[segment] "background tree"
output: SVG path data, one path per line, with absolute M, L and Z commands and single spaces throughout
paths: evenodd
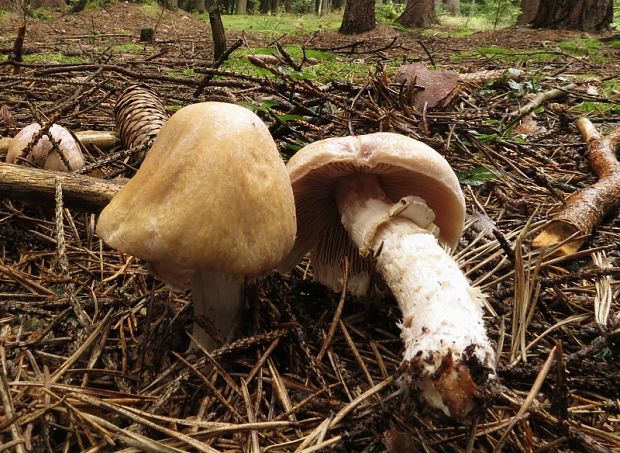
M 458 15 L 460 11 L 460 1 L 458 0 L 446 0 L 446 10 L 448 14 L 453 15 Z
M 376 25 L 375 18 L 375 0 L 346 0 L 344 11 L 343 19 L 339 32 L 345 34 L 356 34 L 365 32 L 374 29 Z
M 428 27 L 437 23 L 438 21 L 435 9 L 434 0 L 408 0 L 405 9 L 401 15 L 397 20 L 397 22 L 406 27 L 414 28 L 423 27 Z
M 533 22 L 533 27 L 548 28 L 559 28 L 576 29 L 588 31 L 599 31 L 608 28 L 612 22 L 613 18 L 613 0 L 540 0 L 540 4 Z
M 243 15 L 247 13 L 247 0 L 236 0 L 235 11 L 236 15 L 237 14 Z
M 273 13 L 271 14 L 277 13 L 278 8 L 279 4 L 278 5 L 278 0 L 260 0 L 259 9 L 260 14 L 264 14 Z
M 536 16 L 540 0 L 521 0 L 521 13 L 518 17 L 517 22 L 518 25 L 524 25 L 528 24 L 532 22 Z

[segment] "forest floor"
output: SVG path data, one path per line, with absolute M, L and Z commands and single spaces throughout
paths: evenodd
M 242 339 L 214 352 L 211 358 L 185 352 L 190 341 L 184 331 L 192 324 L 190 292 L 172 292 L 149 274 L 146 264 L 107 247 L 95 235 L 96 214 L 74 207 L 53 210 L 53 197 L 18 200 L 19 191 L 3 194 L 0 211 L 0 451 L 208 451 L 411 451 L 620 451 L 620 265 L 620 221 L 614 211 L 586 239 L 579 252 L 561 259 L 531 247 L 531 242 L 570 194 L 598 180 L 588 165 L 585 143 L 574 122 L 586 116 L 604 134 L 620 126 L 620 40 L 617 35 L 518 28 L 462 34 L 445 26 L 425 31 L 403 31 L 385 24 L 365 35 L 343 36 L 332 30 L 274 34 L 228 31 L 228 45 L 241 44 L 221 66 L 213 67 L 209 23 L 182 12 L 161 11 L 118 2 L 107 9 L 64 15 L 52 11 L 45 19 L 28 20 L 22 64 L 8 62 L 20 20 L 10 12 L 0 16 L 0 136 L 10 137 L 27 124 L 52 118 L 74 131 L 115 129 L 113 109 L 117 95 L 130 83 L 146 82 L 160 95 L 169 114 L 194 101 L 223 100 L 250 106 L 265 120 L 285 159 L 307 143 L 333 136 L 393 131 L 422 140 L 444 155 L 459 176 L 466 197 L 468 217 L 463 236 L 454 254 L 470 279 L 486 293 L 485 322 L 497 352 L 497 379 L 485 392 L 476 415 L 465 424 L 440 416 L 417 402 L 415 393 L 398 384 L 403 349 L 397 325 L 401 317 L 391 297 L 346 298 L 340 314 L 340 296 L 311 281 L 312 269 L 305 260 L 289 275 L 270 274 L 248 290 L 249 317 Z M 460 82 L 443 107 L 416 110 L 393 76 L 405 62 L 421 62 L 460 74 Z M 97 177 L 131 176 L 136 170 L 117 145 L 114 149 L 88 148 L 87 161 Z M 517 110 L 539 94 L 556 88 L 563 94 L 540 104 L 526 122 Z M 247 53 L 279 54 L 279 63 L 262 69 L 248 63 Z M 515 79 L 480 80 L 485 70 L 523 70 Z M 156 26 L 155 43 L 139 43 L 139 29 Z M 87 314 L 88 325 L 80 324 L 74 302 Z M 276 40 L 293 59 L 292 66 L 277 48 Z

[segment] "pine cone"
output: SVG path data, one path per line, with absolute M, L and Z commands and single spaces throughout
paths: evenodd
M 163 103 L 155 92 L 145 84 L 134 84 L 127 87 L 118 97 L 114 110 L 115 122 L 124 147 L 128 149 L 145 144 L 155 139 L 168 117 Z M 145 157 L 146 151 L 140 154 L 140 158 Z

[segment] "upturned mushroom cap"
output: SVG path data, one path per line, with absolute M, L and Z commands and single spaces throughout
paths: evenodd
M 178 111 L 164 125 L 137 174 L 119 191 L 100 216 L 96 232 L 109 246 L 151 262 L 162 274 L 168 269 L 200 269 L 233 274 L 256 275 L 271 269 L 291 248 L 296 232 L 294 200 L 287 172 L 268 129 L 256 115 L 246 108 L 227 103 L 207 102 L 187 106 Z
M 340 289 L 333 278 L 333 274 L 340 274 L 340 259 L 347 254 L 352 262 L 351 275 L 368 270 L 356 257 L 358 253 L 341 224 L 338 209 L 333 196 L 334 187 L 347 176 L 360 173 L 375 174 L 387 196 L 394 202 L 408 195 L 420 196 L 435 213 L 435 223 L 439 228 L 439 241 L 450 247 L 456 246 L 461 235 L 465 216 L 465 201 L 456 175 L 445 159 L 430 147 L 419 141 L 394 133 L 375 133 L 367 135 L 331 138 L 315 142 L 299 150 L 289 161 L 287 165 L 295 197 L 297 212 L 298 235 L 294 248 L 282 267 L 294 265 L 307 251 L 313 250 L 313 263 L 319 266 L 319 281 L 335 289 Z
M 79 144 L 70 132 L 65 128 L 54 123 L 48 131 L 56 141 L 60 143 L 60 150 L 63 154 L 66 162 L 70 165 L 68 169 L 63 160 L 53 146 L 47 135 L 43 135 L 34 146 L 28 155 L 22 155 L 22 151 L 26 148 L 36 133 L 41 129 L 41 125 L 37 123 L 32 123 L 24 128 L 10 141 L 6 158 L 7 163 L 19 163 L 19 157 L 35 163 L 44 169 L 58 171 L 70 171 L 80 169 L 84 167 L 85 163 Z

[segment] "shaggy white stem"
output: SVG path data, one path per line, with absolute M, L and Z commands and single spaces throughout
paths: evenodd
M 343 225 L 361 253 L 374 255 L 376 268 L 393 294 L 402 312 L 401 336 L 405 345 L 404 360 L 411 364 L 419 374 L 419 379 L 412 379 L 412 383 L 421 390 L 422 397 L 431 405 L 454 417 L 463 418 L 473 407 L 473 398 L 478 391 L 463 360 L 476 358 L 481 367 L 490 370 L 494 369 L 494 355 L 483 324 L 482 295 L 478 289 L 472 288 L 457 264 L 437 241 L 435 235 L 434 214 L 418 197 L 407 197 L 395 204 L 385 195 L 376 177 L 369 175 L 359 175 L 339 184 L 336 197 Z
M 243 302 L 244 277 L 235 275 L 199 270 L 193 273 L 191 279 L 194 318 L 193 331 L 192 335 L 200 345 L 209 351 L 215 349 L 233 338 L 239 325 Z M 205 330 L 200 324 L 205 325 Z

